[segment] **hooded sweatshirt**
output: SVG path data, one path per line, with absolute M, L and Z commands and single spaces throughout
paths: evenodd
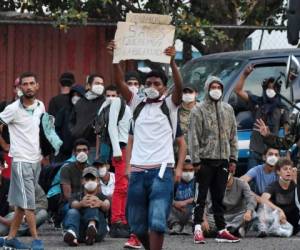
M 193 163 L 200 163 L 203 159 L 226 160 L 237 160 L 238 149 L 236 120 L 233 109 L 230 105 L 221 101 L 221 98 L 217 101 L 212 100 L 209 95 L 209 87 L 213 82 L 217 82 L 223 86 L 222 80 L 217 77 L 210 76 L 205 83 L 205 99 L 194 107 L 191 113 L 188 135 L 189 152 Z

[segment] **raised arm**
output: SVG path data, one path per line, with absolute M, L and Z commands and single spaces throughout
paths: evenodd
M 113 65 L 113 69 L 115 78 L 115 82 L 117 87 L 119 91 L 122 96 L 126 101 L 128 103 L 130 102 L 132 97 L 132 93 L 129 89 L 124 80 L 124 73 L 119 63 L 114 63 Z M 110 41 L 107 47 L 107 49 L 109 54 L 113 56 L 113 52 L 116 47 L 116 45 L 114 41 Z
M 175 61 L 176 50 L 175 47 L 171 46 L 173 47 L 169 47 L 165 50 L 165 54 L 171 57 L 170 62 L 170 66 L 172 70 L 172 74 L 174 82 L 174 89 L 172 95 L 172 100 L 175 105 L 180 105 L 182 98 L 182 78 L 179 70 Z
M 245 81 L 248 76 L 253 70 L 253 66 L 248 66 L 244 71 L 239 80 L 235 88 L 235 93 L 243 100 L 248 102 L 249 98 L 248 94 L 244 89 L 244 87 Z

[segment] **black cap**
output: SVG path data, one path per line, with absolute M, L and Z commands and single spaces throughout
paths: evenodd
M 130 72 L 126 72 L 125 76 L 125 80 L 126 82 L 130 80 L 137 80 L 141 85 L 141 79 L 139 73 L 135 71 L 128 71 Z
M 190 84 L 186 85 L 183 87 L 183 90 L 188 89 L 194 92 L 197 92 L 197 90 L 194 85 Z
M 61 85 L 64 86 L 72 86 L 75 82 L 75 78 L 73 74 L 69 72 L 66 72 L 62 73 L 59 79 Z

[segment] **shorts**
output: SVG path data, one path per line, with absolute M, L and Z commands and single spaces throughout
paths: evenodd
M 131 173 L 129 183 L 127 205 L 127 212 L 128 222 L 132 232 L 138 235 L 145 235 L 148 231 L 148 230 L 156 232 L 163 233 L 167 230 L 167 221 L 170 211 L 173 199 L 173 169 L 168 167 L 165 172 L 163 178 L 158 177 L 159 168 L 136 172 Z
M 15 206 L 24 209 L 35 210 L 35 186 L 38 182 L 38 180 L 41 168 L 40 163 L 15 162 L 13 162 L 11 169 L 11 178 L 8 199 L 10 206 Z

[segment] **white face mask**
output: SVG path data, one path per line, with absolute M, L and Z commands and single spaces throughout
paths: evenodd
M 273 89 L 269 89 L 269 87 L 266 91 L 266 94 L 268 98 L 274 98 L 276 94 L 275 90 Z
M 186 182 L 190 182 L 194 177 L 194 172 L 184 172 L 183 171 L 182 176 L 181 178 Z
M 209 94 L 212 99 L 218 101 L 221 97 L 222 95 L 222 91 L 219 89 L 213 89 L 209 91 Z
M 187 94 L 183 94 L 182 97 L 182 101 L 188 103 L 196 101 L 195 100 L 195 94 L 194 93 L 190 94 L 191 93 L 185 93 Z
M 107 172 L 107 168 L 106 167 L 102 167 L 98 169 L 98 172 L 100 177 L 104 177 L 105 176 Z
M 134 94 L 137 94 L 139 90 L 136 86 L 130 86 L 128 87 L 130 91 Z
M 84 188 L 88 191 L 90 192 L 94 191 L 97 187 L 98 185 L 96 181 L 91 181 L 91 180 L 89 181 L 84 184 Z
M 19 98 L 23 96 L 23 93 L 18 87 L 17 91 L 17 95 Z
M 73 96 L 71 100 L 72 104 L 74 105 L 79 101 L 81 97 L 77 96 Z
M 76 156 L 76 160 L 80 163 L 84 163 L 87 162 L 88 158 L 88 156 L 85 152 L 81 152 Z
M 267 156 L 266 161 L 267 164 L 271 166 L 275 166 L 276 162 L 277 164 L 278 159 L 279 158 L 273 155 L 269 156 Z
M 104 86 L 101 84 L 94 84 L 92 87 L 91 91 L 95 94 L 100 96 L 101 95 L 102 95 L 104 90 Z
M 144 89 L 144 92 L 147 97 L 147 98 L 151 99 L 155 99 L 159 97 L 159 93 L 156 89 L 151 87 L 148 87 Z

